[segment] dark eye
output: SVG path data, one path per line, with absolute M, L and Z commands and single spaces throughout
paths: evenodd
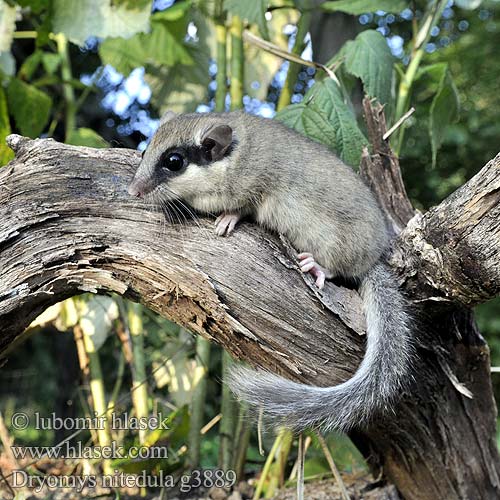
M 177 171 L 181 170 L 184 166 L 184 159 L 182 155 L 178 153 L 168 153 L 164 158 L 161 165 L 171 171 Z

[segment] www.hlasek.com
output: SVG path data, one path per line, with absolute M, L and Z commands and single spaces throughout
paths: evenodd
M 133 446 L 126 449 L 112 440 L 111 445 L 103 446 L 84 446 L 80 441 L 74 444 L 65 442 L 57 446 L 11 446 L 13 456 L 17 459 L 39 459 L 43 458 L 56 459 L 86 459 L 90 460 L 109 459 L 164 459 L 168 458 L 168 448 L 161 446 Z
M 92 490 L 98 486 L 104 488 L 162 488 L 170 489 L 178 486 L 180 493 L 187 493 L 202 487 L 208 489 L 212 487 L 231 488 L 236 482 L 236 473 L 232 470 L 195 470 L 190 474 L 181 476 L 180 479 L 160 471 L 158 475 L 153 476 L 149 475 L 144 471 L 140 474 L 128 474 L 115 470 L 114 473 L 101 476 L 90 475 L 78 476 L 57 476 L 53 475 L 41 476 L 30 476 L 25 471 L 15 470 L 12 474 L 12 488 L 19 488 L 29 487 L 37 493 L 47 490 L 72 489 L 77 493 L 81 493 L 85 488 Z

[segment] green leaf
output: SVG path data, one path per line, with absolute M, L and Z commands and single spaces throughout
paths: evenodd
M 78 300 L 79 324 L 84 335 L 91 337 L 97 352 L 102 347 L 112 328 L 113 323 L 118 317 L 118 307 L 115 301 L 110 297 L 102 295 L 97 295 L 91 294 L 87 300 Z
M 206 52 L 195 47 L 189 47 L 190 53 L 195 63 L 191 65 L 184 65 L 180 64 L 171 68 L 164 66 L 148 66 L 145 76 L 145 80 L 150 86 L 152 93 L 151 101 L 154 107 L 162 114 L 167 110 L 171 110 L 179 113 L 195 111 L 199 104 L 206 99 L 210 79 L 208 70 L 209 56 Z
M 274 55 L 252 44 L 246 44 L 245 51 L 244 90 L 246 94 L 261 101 L 265 101 L 268 93 L 269 87 L 282 64 L 282 60 Z M 278 46 L 287 51 L 289 47 L 289 36 L 285 34 L 287 25 L 296 25 L 300 16 L 299 12 L 295 9 L 278 9 L 273 11 L 272 19 L 267 24 L 270 39 Z M 251 31 L 257 33 L 257 27 L 252 27 Z
M 468 10 L 473 10 L 480 6 L 482 4 L 483 0 L 455 0 L 455 4 L 459 7 Z
M 379 32 L 372 30 L 367 30 L 360 33 L 355 40 L 347 42 L 344 47 L 345 67 L 347 72 L 361 79 L 364 87 L 365 93 L 371 97 L 377 98 L 382 104 L 386 104 L 390 102 L 394 59 L 387 44 L 386 39 Z
M 336 1 L 328 1 L 320 5 L 322 9 L 330 12 L 339 11 L 349 14 L 358 15 L 371 12 L 380 11 L 391 13 L 399 13 L 409 6 L 409 2 L 404 0 L 338 0 Z
M 167 9 L 155 13 L 154 16 L 156 20 L 171 21 L 176 21 L 182 19 L 187 13 L 191 7 L 191 1 L 185 0 L 176 3 Z
M 320 108 L 314 105 L 306 106 L 302 115 L 302 121 L 305 133 L 309 137 L 328 146 L 332 149 L 337 149 L 337 142 L 336 131 L 333 124 L 329 119 L 328 115 Z
M 66 142 L 73 145 L 80 146 L 84 146 L 96 148 L 105 148 L 110 146 L 98 133 L 91 129 L 82 127 L 74 130 L 70 133 L 68 138 Z
M 276 114 L 275 118 L 291 128 L 306 135 L 315 141 L 320 142 L 335 150 L 342 160 L 351 165 L 355 166 L 359 165 L 362 149 L 368 142 L 358 127 L 355 117 L 348 105 L 344 101 L 340 90 L 335 82 L 329 78 L 315 84 L 306 95 L 303 103 L 288 106 Z
M 15 74 L 16 68 L 15 60 L 10 52 L 2 52 L 0 55 L 0 71 L 3 75 L 12 76 Z
M 61 58 L 59 54 L 52 53 L 48 52 L 44 52 L 42 55 L 42 63 L 44 68 L 46 72 L 50 75 L 54 74 L 58 68 L 61 62 Z
M 5 141 L 6 138 L 11 132 L 10 124 L 7 107 L 7 102 L 5 93 L 2 87 L 0 85 L 0 165 L 4 165 L 10 161 L 14 157 L 14 153 L 7 145 Z
M 284 108 L 277 113 L 274 118 L 284 124 L 288 127 L 293 129 L 303 134 L 303 135 L 307 135 L 302 120 L 302 116 L 307 106 L 303 103 L 297 104 L 292 104 Z
M 329 120 L 328 116 L 318 107 L 313 104 L 305 104 L 301 103 L 288 106 L 275 115 L 275 119 L 294 129 L 313 140 L 324 144 L 334 150 L 337 144 L 336 131 L 333 125 Z
M 13 35 L 14 33 L 18 7 L 13 7 L 9 5 L 4 1 L 0 0 L 0 52 L 6 52 L 10 51 Z
M 54 0 L 52 24 L 54 33 L 64 33 L 73 43 L 82 46 L 89 37 L 94 36 L 102 38 L 115 37 L 129 38 L 137 33 L 149 31 L 149 25 L 152 2 L 120 2 L 116 3 L 109 0 L 79 0 L 74 2 L 66 0 Z
M 224 0 L 224 8 L 229 12 L 238 16 L 252 24 L 256 24 L 259 28 L 260 34 L 268 40 L 269 36 L 265 15 L 269 2 L 268 0 Z
M 24 82 L 16 78 L 12 78 L 7 88 L 7 95 L 9 108 L 14 118 L 17 127 L 23 135 L 33 138 L 37 137 L 43 130 L 49 119 L 52 106 L 52 100 L 50 96 L 35 87 Z
M 432 163 L 434 167 L 436 163 L 437 152 L 443 141 L 444 136 L 448 126 L 458 117 L 459 101 L 458 93 L 452 78 L 446 64 L 445 67 L 442 73 L 437 92 L 434 97 L 430 109 L 430 115 L 429 130 L 432 152 Z
M 363 147 L 367 145 L 368 141 L 359 128 L 354 114 L 349 106 L 345 103 L 340 88 L 330 77 L 316 83 L 306 94 L 304 99 L 308 101 L 327 115 L 329 120 L 336 132 L 336 138 L 335 149 L 343 161 L 353 166 L 358 166 L 360 159 Z
M 150 0 L 111 0 L 111 5 L 114 6 L 122 6 L 128 9 L 132 9 L 135 7 L 142 9 L 142 8 L 146 8 L 147 5 L 150 4 Z
M 138 34 L 126 40 L 122 38 L 109 38 L 100 45 L 99 52 L 101 59 L 105 64 L 109 64 L 122 74 L 127 75 L 134 69 L 147 64 L 169 66 L 173 66 L 177 64 L 189 65 L 193 64 L 193 59 L 184 40 L 186 33 L 188 22 L 187 16 L 172 21 L 165 18 L 164 13 L 156 13 L 151 18 L 152 30 L 150 34 Z
M 31 80 L 32 77 L 37 68 L 38 68 L 42 58 L 42 51 L 37 50 L 26 58 L 20 67 L 18 77 L 24 80 Z

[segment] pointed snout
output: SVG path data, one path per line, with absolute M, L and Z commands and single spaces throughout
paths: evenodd
M 134 177 L 134 178 L 128 187 L 128 193 L 132 196 L 142 198 L 153 190 L 154 188 L 150 183 L 141 178 Z
M 128 192 L 131 196 L 138 197 L 142 198 L 145 194 L 142 192 L 138 182 L 134 179 L 130 184 L 128 187 Z

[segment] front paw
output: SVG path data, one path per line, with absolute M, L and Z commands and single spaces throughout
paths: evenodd
M 215 220 L 215 233 L 219 236 L 230 235 L 233 230 L 240 219 L 241 218 L 240 214 L 233 212 L 224 212 Z

